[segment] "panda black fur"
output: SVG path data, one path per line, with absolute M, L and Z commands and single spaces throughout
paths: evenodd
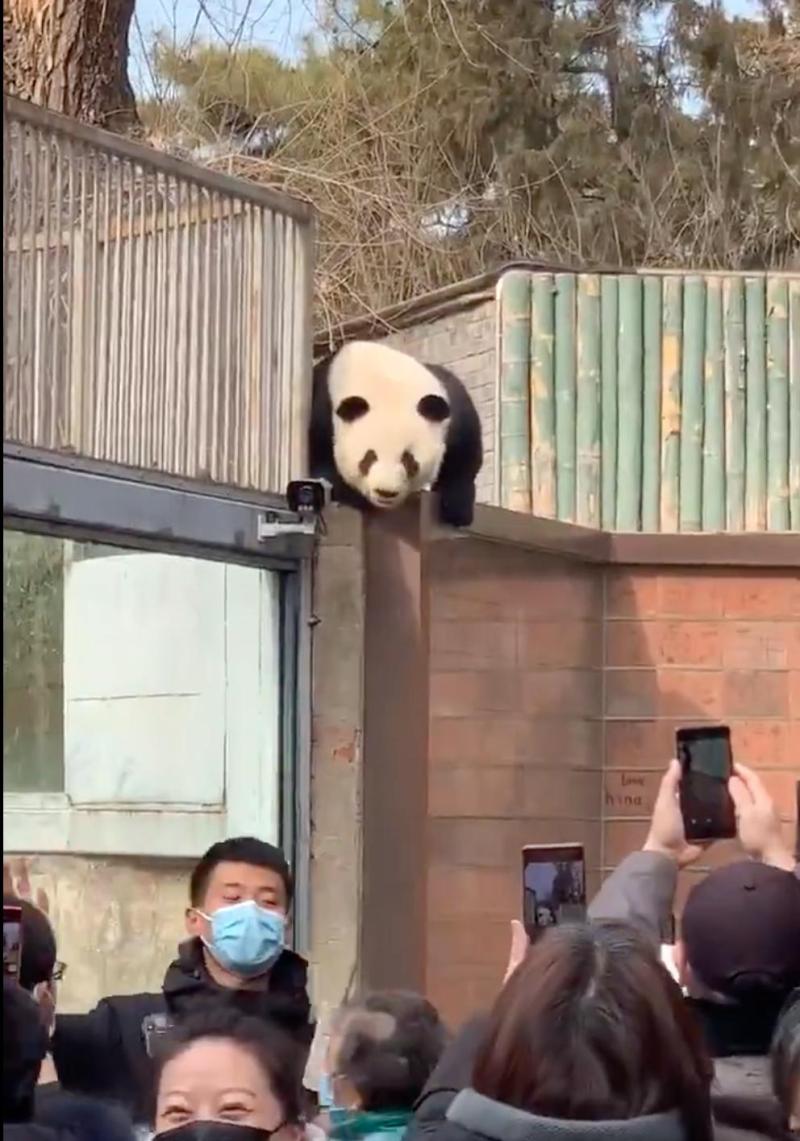
M 456 527 L 470 526 L 474 515 L 475 481 L 483 460 L 481 423 L 474 405 L 462 382 L 444 367 L 422 364 L 409 355 L 381 343 L 353 341 L 315 366 L 309 439 L 310 475 L 330 481 L 334 500 L 364 509 L 390 510 L 399 506 L 411 495 L 427 487 L 438 493 L 441 521 Z

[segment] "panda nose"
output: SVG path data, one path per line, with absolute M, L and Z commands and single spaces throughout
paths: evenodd
M 387 490 L 379 488 L 376 488 L 376 494 L 380 497 L 384 499 L 390 500 L 396 498 L 399 493 L 393 490 Z

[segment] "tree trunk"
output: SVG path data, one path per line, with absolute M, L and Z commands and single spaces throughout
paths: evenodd
M 8 93 L 85 122 L 121 132 L 132 131 L 138 124 L 134 94 L 128 78 L 128 37 L 134 9 L 134 0 L 4 0 L 3 27 L 4 33 L 3 54 L 4 88 Z

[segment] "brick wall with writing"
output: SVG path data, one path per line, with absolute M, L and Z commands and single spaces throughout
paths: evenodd
M 730 724 L 735 757 L 758 770 L 778 804 L 789 841 L 794 845 L 797 782 L 800 777 L 800 577 L 790 572 L 676 569 L 609 570 L 606 578 L 604 704 L 605 731 L 603 861 L 606 871 L 643 842 L 658 782 L 667 759 L 673 755 L 676 727 L 708 721 Z M 677 909 L 694 881 L 710 867 L 742 855 L 737 842 L 714 845 L 703 864 L 682 875 Z
M 434 545 L 431 555 L 431 664 L 428 841 L 429 848 L 427 992 L 452 1022 L 493 999 L 507 961 L 511 918 L 521 915 L 521 848 L 526 843 L 576 842 L 585 844 L 591 890 L 598 885 L 601 864 L 602 740 L 602 572 L 553 557 L 470 540 Z
M 788 573 L 746 573 L 736 570 L 602 570 L 559 558 L 468 540 L 434 546 L 430 565 L 431 647 L 428 848 L 427 990 L 453 1023 L 493 998 L 507 960 L 510 920 L 521 912 L 521 848 L 525 843 L 580 842 L 585 845 L 590 894 L 622 857 L 642 844 L 660 773 L 673 752 L 675 727 L 710 720 L 731 723 L 736 757 L 758 769 L 778 802 L 789 840 L 794 838 L 795 783 L 800 777 L 800 579 Z M 695 876 L 736 854 L 735 843 L 715 847 L 706 866 L 682 876 L 677 909 Z

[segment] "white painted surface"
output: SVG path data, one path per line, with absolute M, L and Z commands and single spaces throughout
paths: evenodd
M 5 851 L 194 857 L 225 835 L 248 833 L 277 841 L 279 833 L 280 735 L 280 595 L 278 574 L 253 568 L 148 552 L 134 552 L 65 563 L 64 623 L 64 712 L 65 794 L 16 794 L 4 798 Z
M 224 800 L 226 730 L 226 564 L 141 551 L 66 563 L 64 577 L 64 743 L 65 789 L 73 804 L 198 804 L 221 806 Z M 259 624 L 252 620 L 244 641 L 258 639 Z M 258 576 L 250 567 L 243 572 Z

